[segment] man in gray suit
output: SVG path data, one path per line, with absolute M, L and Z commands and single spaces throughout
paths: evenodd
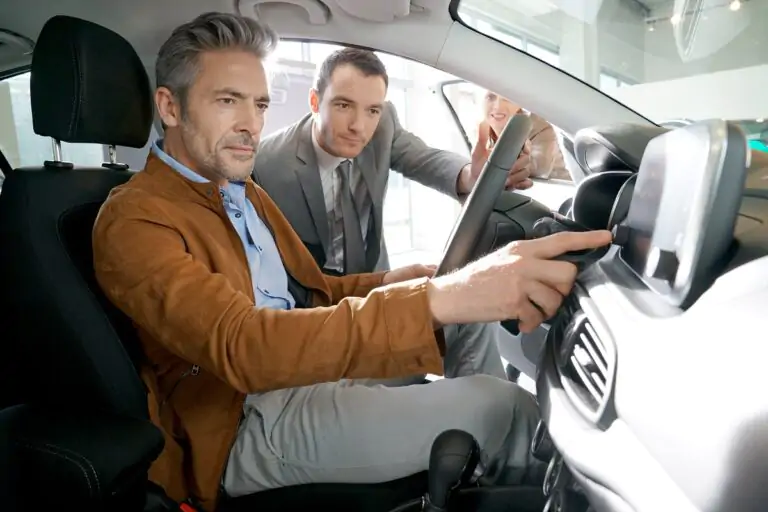
M 351 274 L 390 269 L 382 232 L 383 205 L 390 168 L 406 177 L 458 199 L 470 192 L 488 156 L 488 148 L 478 144 L 469 162 L 465 156 L 429 147 L 419 138 L 401 127 L 394 106 L 385 100 L 388 84 L 386 68 L 374 52 L 346 47 L 333 53 L 322 63 L 309 98 L 311 112 L 296 123 L 264 139 L 257 153 L 254 178 L 278 205 L 322 268 L 328 273 Z M 510 171 L 506 187 L 522 189 L 533 185 L 529 178 L 529 147 Z
M 470 192 L 488 157 L 489 149 L 486 144 L 476 144 L 470 161 L 458 154 L 429 147 L 418 137 L 402 128 L 393 105 L 385 100 L 389 83 L 386 68 L 374 52 L 346 47 L 334 52 L 321 64 L 314 87 L 309 93 L 310 113 L 294 124 L 264 139 L 261 143 L 256 156 L 254 178 L 276 203 L 324 271 L 331 274 L 349 274 L 389 270 L 389 263 L 383 236 L 383 206 L 390 168 L 409 178 L 458 199 Z M 468 372 L 487 373 L 516 381 L 519 373 L 513 366 L 502 367 L 498 344 L 510 335 L 498 324 L 457 327 L 456 333 L 466 351 L 458 358 L 484 362 Z M 526 149 L 510 171 L 506 187 L 522 189 L 530 187 L 529 170 L 530 145 Z M 410 269 L 402 269 L 414 278 L 431 275 L 435 267 L 414 264 Z

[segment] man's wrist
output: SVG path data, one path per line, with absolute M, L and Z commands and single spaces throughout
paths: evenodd
M 433 325 L 435 329 L 441 328 L 442 326 L 454 323 L 453 319 L 454 313 L 454 302 L 451 297 L 455 295 L 455 284 L 450 281 L 449 276 L 442 276 L 438 278 L 430 279 L 427 283 L 427 297 L 430 311 L 433 321 Z

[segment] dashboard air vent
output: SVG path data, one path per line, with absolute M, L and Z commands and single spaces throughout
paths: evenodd
M 592 409 L 596 411 L 602 403 L 607 393 L 608 377 L 608 354 L 605 346 L 588 319 L 584 318 L 572 333 L 574 337 L 573 346 L 567 366 L 573 371 L 571 376 L 577 386 L 581 387 L 586 394 Z
M 610 421 L 606 410 L 611 403 L 610 396 L 615 366 L 615 352 L 610 341 L 599 334 L 593 323 L 580 308 L 570 317 L 570 321 L 564 330 L 562 341 L 556 354 L 557 362 L 560 372 L 564 389 L 576 407 L 591 421 L 598 424 L 604 424 Z

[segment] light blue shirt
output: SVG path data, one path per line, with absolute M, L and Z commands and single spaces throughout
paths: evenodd
M 231 182 L 226 186 L 219 188 L 225 210 L 243 245 L 249 265 L 256 306 L 275 309 L 292 309 L 295 305 L 295 300 L 288 290 L 288 277 L 272 234 L 258 215 L 254 207 L 246 196 L 246 187 L 244 182 Z M 158 140 L 152 147 L 154 154 L 170 167 L 189 180 L 198 183 L 209 183 L 209 181 L 174 159 L 162 150 L 162 140 Z

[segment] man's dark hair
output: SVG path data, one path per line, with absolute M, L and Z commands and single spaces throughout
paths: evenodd
M 186 116 L 187 94 L 197 75 L 200 55 L 205 52 L 232 49 L 246 51 L 261 59 L 269 57 L 275 49 L 279 40 L 278 35 L 268 26 L 251 18 L 228 13 L 211 12 L 202 14 L 193 20 L 176 28 L 160 48 L 156 62 L 156 87 L 167 87 L 180 102 L 182 116 Z
M 332 75 L 337 68 L 344 65 L 352 65 L 360 71 L 367 77 L 372 76 L 379 76 L 383 78 L 386 87 L 388 87 L 388 76 L 386 68 L 382 62 L 374 52 L 367 50 L 352 48 L 344 48 L 334 52 L 323 61 L 318 71 L 315 82 L 315 89 L 321 97 L 327 87 Z

